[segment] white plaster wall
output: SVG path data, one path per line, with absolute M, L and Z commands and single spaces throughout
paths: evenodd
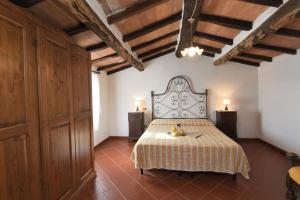
M 297 55 L 283 55 L 275 58 L 272 63 L 264 63 L 259 70 L 259 109 L 261 116 L 261 138 L 266 141 L 286 151 L 292 151 L 300 154 L 300 119 L 299 115 L 300 111 L 300 54 L 298 50 Z
M 149 111 L 146 120 L 148 124 L 151 119 L 151 104 L 150 91 L 153 90 L 157 93 L 164 92 L 168 82 L 173 77 L 179 75 L 185 75 L 191 79 L 195 90 L 199 92 L 209 89 L 209 113 L 211 121 L 215 121 L 215 110 L 223 108 L 222 101 L 225 98 L 230 98 L 232 101 L 230 108 L 238 110 L 238 133 L 239 137 L 258 137 L 257 121 L 258 105 L 258 72 L 257 68 L 230 62 L 221 66 L 213 66 L 213 62 L 212 58 L 201 56 L 193 58 L 187 58 L 177 59 L 172 53 L 149 62 L 143 72 L 139 72 L 135 68 L 131 68 L 112 75 L 108 76 L 108 84 L 109 91 L 108 95 L 109 101 L 109 125 L 110 135 L 117 136 L 128 136 L 128 126 L 127 113 L 134 110 L 134 104 L 135 97 L 143 97 L 146 105 Z
M 108 83 L 107 76 L 104 72 L 100 74 L 92 73 L 92 90 L 93 112 L 93 120 L 94 142 L 94 146 L 95 146 L 104 140 L 109 136 L 109 126 L 107 126 L 107 122 L 108 118 L 107 114 L 108 112 L 107 106 L 108 102 L 107 98 L 108 96 Z

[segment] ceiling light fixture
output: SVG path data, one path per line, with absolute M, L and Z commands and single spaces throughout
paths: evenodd
M 190 57 L 194 57 L 196 55 L 202 55 L 202 54 L 204 50 L 199 48 L 198 46 L 194 46 L 193 43 L 193 24 L 195 21 L 194 15 L 197 7 L 198 7 L 198 4 L 199 0 L 197 0 L 195 4 L 195 5 L 191 18 L 188 19 L 188 21 L 190 24 L 191 31 L 190 29 L 191 36 L 189 37 L 191 37 L 190 42 L 191 40 L 190 46 L 186 48 L 182 51 L 181 50 L 181 55 L 184 57 L 188 55 Z

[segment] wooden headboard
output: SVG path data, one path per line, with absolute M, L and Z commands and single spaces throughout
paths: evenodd
M 152 119 L 179 119 L 183 118 L 187 119 L 191 118 L 206 119 L 208 118 L 207 103 L 208 89 L 203 93 L 199 93 L 192 91 L 191 84 L 188 78 L 184 76 L 176 76 L 169 81 L 167 88 L 165 92 L 160 94 L 156 94 L 151 90 L 152 108 Z

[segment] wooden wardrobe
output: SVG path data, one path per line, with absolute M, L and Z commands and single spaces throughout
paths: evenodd
M 26 199 L 30 200 L 41 199 L 51 200 L 72 199 L 86 183 L 95 177 L 93 148 L 92 125 L 91 84 L 91 65 L 89 53 L 77 46 L 63 33 L 45 25 L 28 12 L 5 1 L 0 1 L 0 8 L 0 200 L 17 200 Z

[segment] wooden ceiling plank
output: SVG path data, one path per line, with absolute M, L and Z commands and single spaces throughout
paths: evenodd
M 93 45 L 87 47 L 86 50 L 86 51 L 90 52 L 99 51 L 110 47 L 104 42 L 100 42 L 100 43 Z
M 296 55 L 297 51 L 296 49 L 291 49 L 289 48 L 276 46 L 264 44 L 255 44 L 253 47 L 261 49 L 272 50 L 270 51 L 275 51 L 288 54 L 292 55 Z
M 216 24 L 227 27 L 242 30 L 246 30 L 248 31 L 252 29 L 252 22 L 248 21 L 231 18 L 219 16 L 206 14 L 200 14 L 198 20 L 200 21 L 204 21 Z
M 126 48 L 122 46 L 121 42 L 114 35 L 99 18 L 97 15 L 87 3 L 86 1 L 78 0 L 57 0 L 60 2 L 64 5 L 68 7 L 77 17 L 77 18 L 91 30 L 102 40 L 109 46 L 117 52 L 117 54 L 137 69 L 143 72 L 144 68 L 144 67 L 142 63 L 132 55 L 128 52 Z
M 151 56 L 147 57 L 143 59 L 142 60 L 143 63 L 147 62 L 156 58 L 160 57 L 164 55 L 166 55 L 175 51 L 175 47 L 173 48 L 172 48 L 162 52 L 160 52 Z
M 123 61 L 123 62 L 114 63 L 103 66 L 97 68 L 97 71 L 107 70 L 107 69 L 115 67 L 123 64 L 127 63 L 127 61 Z
M 33 6 L 44 1 L 45 0 L 10 0 L 11 2 L 19 6 L 26 8 L 32 7 Z
M 93 65 L 95 65 L 100 62 L 105 60 L 110 59 L 117 57 L 118 57 L 120 56 L 116 53 L 112 53 L 114 54 L 110 54 L 96 59 L 92 60 Z
M 72 36 L 86 31 L 90 29 L 83 24 L 79 24 L 78 26 L 70 28 L 71 29 L 65 29 L 64 32 L 68 34 L 70 36 Z
M 238 55 L 241 57 L 250 58 L 262 61 L 271 62 L 272 62 L 272 57 L 265 56 L 253 54 L 246 53 L 242 53 Z
M 237 58 L 233 58 L 229 60 L 231 61 L 247 65 L 259 67 L 260 65 L 260 63 L 246 60 L 241 59 Z
M 233 43 L 233 39 L 219 36 L 206 33 L 200 32 L 196 32 L 195 31 L 194 36 L 201 38 L 204 38 L 210 40 L 218 42 L 225 44 L 232 45 Z
M 275 7 L 279 7 L 283 2 L 283 0 L 240 0 L 242 1 L 250 3 L 258 4 L 261 5 Z
M 212 53 L 219 53 L 217 54 L 221 53 L 222 50 L 221 49 L 206 45 L 198 43 L 193 43 L 200 48 Z
M 177 41 L 175 41 L 170 43 L 169 43 L 165 45 L 159 47 L 143 53 L 139 54 L 138 57 L 139 59 L 142 58 L 146 57 L 161 51 L 177 45 Z
M 132 67 L 133 66 L 129 64 L 129 65 L 124 66 L 113 70 L 107 72 L 107 75 L 110 75 L 121 71 Z
M 291 29 L 285 28 L 280 28 L 275 34 L 286 36 L 291 37 L 300 38 L 300 31 L 298 30 Z
M 219 56 L 215 59 L 214 64 L 219 65 L 224 63 L 232 58 L 236 56 L 240 53 L 251 48 L 252 47 L 268 35 L 274 33 L 279 29 L 285 26 L 290 23 L 295 19 L 297 15 L 300 10 L 300 0 L 289 0 L 280 7 L 273 13 L 268 16 L 264 21 L 264 22 L 259 25 L 253 30 L 244 36 L 242 40 L 235 45 L 229 48 Z M 280 48 L 280 49 L 273 46 L 271 48 L 276 51 L 276 49 L 281 51 L 285 51 L 285 53 L 295 54 L 295 50 L 289 51 L 291 50 Z M 257 46 L 263 47 L 261 43 Z M 265 44 L 264 47 L 268 47 Z
M 131 16 L 136 15 L 151 8 L 159 5 L 168 1 L 169 0 L 145 0 L 136 3 L 127 8 L 118 10 L 113 13 L 109 14 L 107 17 L 108 24 L 113 24 L 118 22 Z
M 177 35 L 179 32 L 179 30 L 176 30 L 161 36 L 152 40 L 142 43 L 132 47 L 131 50 L 134 51 L 141 49 L 142 49 L 151 45 L 167 38 Z
M 140 29 L 130 33 L 123 35 L 123 41 L 125 42 L 129 42 L 127 41 L 133 40 L 144 35 L 154 31 L 165 26 L 177 21 L 181 19 L 181 12 L 179 12 L 166 18 L 160 21 L 156 22 L 155 22 Z
M 212 53 L 204 51 L 202 54 L 202 55 L 210 57 L 214 57 L 215 55 Z
M 179 40 L 175 53 L 176 57 L 181 58 L 182 56 L 181 51 L 182 51 L 186 48 L 190 47 L 192 43 L 192 38 L 196 29 L 197 23 L 200 13 L 201 8 L 203 3 L 203 0 L 193 0 L 195 1 L 188 0 L 184 0 L 183 3 L 183 16 L 181 22 L 181 26 Z

